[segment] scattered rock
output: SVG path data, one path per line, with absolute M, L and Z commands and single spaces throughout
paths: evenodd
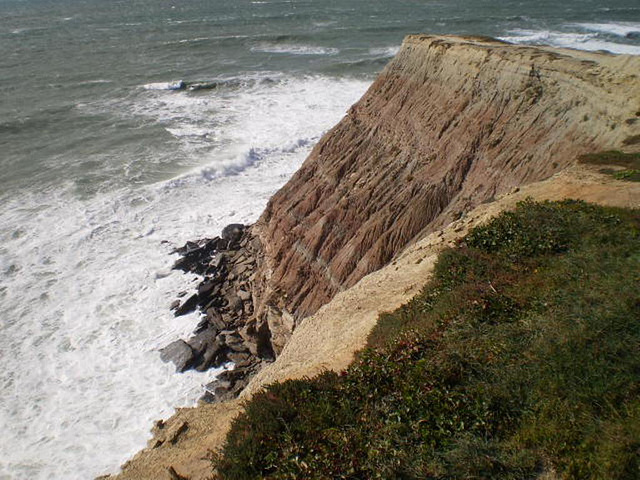
M 183 304 L 176 308 L 174 313 L 175 317 L 184 315 L 189 313 L 195 310 L 198 304 L 198 295 L 194 294 L 186 300 Z
M 224 361 L 224 343 L 221 339 L 217 338 L 215 342 L 208 347 L 204 352 L 200 361 L 200 362 L 196 367 L 196 371 L 205 371 L 214 366 L 220 366 Z
M 175 364 L 177 372 L 182 372 L 188 369 L 194 361 L 194 353 L 191 347 L 183 340 L 177 340 L 160 350 L 160 354 L 161 360 L 167 363 L 171 362 Z
M 231 244 L 235 243 L 239 241 L 245 228 L 245 226 L 241 224 L 230 224 L 225 227 L 222 231 L 221 238 L 227 241 Z
M 233 294 L 228 297 L 228 306 L 231 311 L 231 312 L 235 312 L 239 313 L 243 311 L 244 305 L 242 301 L 239 297 L 234 294 Z
M 214 280 L 207 280 L 199 285 L 198 288 L 198 295 L 202 297 L 209 295 L 213 292 L 215 288 L 219 286 L 218 282 Z
M 181 435 L 189 429 L 187 421 L 180 421 L 171 427 L 167 432 L 165 441 L 167 441 L 174 445 L 178 440 Z
M 194 335 L 197 335 L 206 330 L 211 326 L 207 318 L 206 317 L 202 319 L 201 319 L 197 325 L 194 331 Z
M 233 398 L 230 393 L 233 386 L 233 382 L 226 380 L 221 379 L 217 379 L 212 382 L 206 385 L 205 390 L 206 390 L 205 394 L 202 398 L 202 400 L 208 403 L 215 403 L 227 400 Z
M 207 322 L 217 328 L 218 330 L 222 330 L 226 328 L 226 325 L 221 314 L 220 314 L 216 308 L 211 307 L 206 310 L 206 318 Z
M 187 343 L 198 356 L 202 355 L 206 349 L 214 346 L 218 332 L 216 328 L 212 326 L 200 332 L 190 339 Z
M 237 368 L 225 372 L 215 387 L 208 385 L 204 401 L 218 401 L 222 398 L 232 398 L 240 392 L 265 359 L 273 358 L 268 327 L 264 321 L 258 326 L 253 316 L 254 309 L 252 287 L 258 262 L 256 254 L 261 248 L 259 241 L 253 236 L 248 228 L 241 224 L 231 224 L 224 228 L 220 237 L 186 242 L 184 246 L 173 250 L 182 256 L 174 263 L 174 268 L 201 275 L 196 294 L 192 294 L 181 305 L 178 300 L 171 305 L 175 315 L 180 316 L 198 309 L 204 313 L 189 341 L 175 341 L 160 352 L 164 361 L 172 361 L 180 372 L 190 368 L 203 371 L 232 361 Z

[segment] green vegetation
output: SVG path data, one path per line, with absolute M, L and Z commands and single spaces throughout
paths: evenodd
M 601 173 L 609 174 L 618 180 L 635 181 L 640 181 L 640 153 L 626 153 L 618 151 L 606 151 L 600 153 L 586 154 L 579 157 L 581 163 L 596 165 L 610 165 L 624 168 L 615 170 L 610 168 L 605 168 L 600 170 Z M 638 143 L 640 136 L 629 137 L 624 143 L 628 145 Z
M 640 479 L 640 228 L 640 212 L 600 207 L 576 201 L 535 203 L 527 201 L 467 235 L 457 246 L 441 254 L 432 281 L 412 301 L 390 314 L 383 315 L 370 338 L 370 347 L 342 374 L 327 372 L 315 378 L 271 385 L 246 405 L 246 412 L 235 421 L 222 454 L 214 462 L 222 479 L 536 479 L 546 472 L 567 479 Z

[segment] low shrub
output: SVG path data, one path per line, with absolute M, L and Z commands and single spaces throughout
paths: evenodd
M 525 203 L 472 231 L 455 247 L 441 254 L 431 282 L 411 301 L 393 313 L 382 315 L 369 340 L 369 345 L 344 373 L 326 372 L 314 378 L 272 384 L 246 404 L 246 411 L 234 422 L 221 455 L 214 461 L 218 477 L 228 479 L 534 479 L 549 471 L 570 479 L 640 479 L 640 290 L 640 212 L 599 207 L 576 201 Z

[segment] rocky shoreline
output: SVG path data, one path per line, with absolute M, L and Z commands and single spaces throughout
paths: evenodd
M 173 267 L 203 276 L 197 293 L 174 305 L 177 316 L 199 308 L 204 318 L 191 339 L 176 341 L 162 350 L 163 359 L 174 362 L 180 372 L 190 368 L 201 370 L 234 362 L 236 369 L 221 375 L 208 389 L 207 401 L 216 401 L 239 392 L 249 375 L 280 354 L 297 326 L 341 292 L 352 287 L 365 276 L 383 267 L 421 236 L 450 224 L 478 205 L 521 186 L 548 178 L 572 165 L 580 154 L 618 148 L 637 134 L 637 106 L 629 104 L 628 98 L 637 98 L 637 59 L 548 48 L 515 46 L 486 38 L 414 35 L 406 38 L 400 51 L 338 125 L 320 140 L 299 170 L 270 200 L 254 226 L 228 225 L 219 238 L 190 242 L 176 251 L 183 256 Z
M 574 167 L 577 157 L 585 153 L 620 149 L 637 151 L 639 106 L 628 99 L 638 97 L 638 58 L 547 48 L 514 46 L 484 38 L 409 36 L 398 53 L 347 116 L 321 140 L 289 182 L 271 198 L 262 216 L 253 226 L 229 225 L 218 238 L 190 242 L 175 251 L 181 255 L 174 268 L 201 275 L 198 292 L 173 305 L 177 315 L 198 309 L 203 317 L 191 338 L 172 343 L 160 353 L 181 371 L 191 368 L 201 370 L 234 362 L 236 366 L 207 386 L 206 402 L 226 402 L 182 409 L 156 429 L 150 447 L 123 466 L 119 479 L 166 478 L 168 469 L 193 480 L 211 478 L 210 452 L 220 451 L 233 418 L 242 408 L 242 402 L 270 383 L 344 369 L 360 349 L 381 312 L 397 308 L 418 292 L 431 273 L 437 251 L 463 235 L 466 229 L 529 196 L 537 200 L 571 198 L 619 206 L 638 206 L 638 187 Z M 240 400 L 230 400 L 240 392 Z
M 177 300 L 170 306 L 177 317 L 199 309 L 202 318 L 189 339 L 175 341 L 160 350 L 161 360 L 175 364 L 178 373 L 191 369 L 202 371 L 223 366 L 230 366 L 212 382 L 206 385 L 202 401 L 212 403 L 236 398 L 263 364 L 272 362 L 275 357 L 270 341 L 270 333 L 266 325 L 259 327 L 253 315 L 255 310 L 254 285 L 257 267 L 261 260 L 261 246 L 259 238 L 252 234 L 251 228 L 240 224 L 230 224 L 223 229 L 220 237 L 206 238 L 189 242 L 171 252 L 182 255 L 171 268 L 202 276 L 195 293 L 189 296 L 182 291 L 184 300 Z

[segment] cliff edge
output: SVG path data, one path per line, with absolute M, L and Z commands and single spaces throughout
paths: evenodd
M 242 396 L 246 398 L 266 383 L 317 373 L 321 368 L 344 369 L 382 311 L 392 309 L 409 299 L 427 281 L 435 253 L 449 242 L 463 235 L 467 228 L 513 204 L 512 200 L 529 194 L 536 198 L 578 198 L 623 206 L 638 206 L 638 184 L 623 183 L 574 165 L 579 154 L 613 149 L 640 150 L 640 57 L 511 45 L 485 38 L 410 36 L 360 101 L 352 107 L 346 117 L 322 139 L 294 177 L 271 200 L 262 216 L 249 232 L 256 252 L 247 286 L 251 295 L 251 315 L 242 331 L 243 338 L 255 336 L 254 343 L 267 342 L 278 358 L 255 376 Z M 231 418 L 241 408 L 238 401 L 180 410 L 171 420 L 157 427 L 151 445 L 123 467 L 122 478 L 175 478 L 168 467 L 189 478 L 205 478 L 210 474 L 206 451 L 220 446 Z

